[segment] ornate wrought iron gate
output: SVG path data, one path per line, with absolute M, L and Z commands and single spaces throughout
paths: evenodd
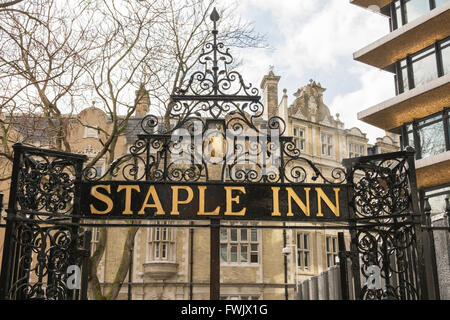
M 356 299 L 427 299 L 426 275 L 425 270 L 423 248 L 422 216 L 419 209 L 414 162 L 414 150 L 408 149 L 407 151 L 343 160 L 347 170 L 348 183 L 352 185 L 350 199 L 350 212 L 349 228 L 351 236 L 350 256 L 352 261 L 352 268 L 355 286 L 355 295 Z
M 90 232 L 81 233 L 78 223 L 80 219 L 71 217 L 73 212 L 77 212 L 79 204 L 79 191 L 75 182 L 81 178 L 83 162 L 87 159 L 83 156 L 48 150 L 27 147 L 20 144 L 14 144 L 14 159 L 7 213 L 0 284 L 0 299 L 32 299 L 61 300 L 86 299 L 86 275 L 82 276 L 80 271 L 86 271 L 89 252 Z M 73 274 L 67 272 L 72 270 Z
M 16 145 L 10 194 L 0 284 L 0 299 L 75 299 L 86 298 L 86 266 L 89 250 L 90 234 L 80 230 L 80 182 L 85 181 L 98 181 L 107 176 L 124 180 L 165 183 L 178 182 L 216 181 L 246 184 L 299 184 L 309 181 L 350 187 L 348 202 L 350 206 L 348 225 L 341 228 L 350 230 L 351 246 L 347 255 L 351 256 L 355 295 L 359 299 L 427 299 L 423 260 L 423 246 L 421 238 L 421 217 L 418 206 L 413 150 L 344 160 L 345 169 L 337 168 L 327 177 L 309 160 L 301 155 L 290 137 L 284 136 L 286 125 L 282 118 L 276 117 L 257 122 L 264 118 L 265 114 L 257 89 L 247 86 L 237 72 L 227 70 L 234 59 L 217 39 L 216 23 L 219 17 L 215 9 L 211 16 L 214 25 L 212 43 L 207 44 L 199 59 L 202 68 L 193 74 L 185 88 L 175 90 L 168 112 L 172 125 L 163 133 L 155 132 L 159 120 L 151 114 L 143 119 L 141 126 L 144 132 L 130 148 L 130 153 L 117 159 L 103 176 L 99 176 L 93 167 L 82 168 L 87 159 L 83 156 Z M 207 150 L 203 139 L 197 146 L 194 135 L 197 131 L 204 137 L 212 127 L 224 142 L 225 151 L 208 162 L 203 158 Z M 80 286 L 74 288 L 68 284 L 69 277 L 67 270 L 69 266 L 78 266 L 82 272 Z M 254 141 L 249 138 L 240 146 L 236 134 L 229 142 L 225 131 L 230 130 L 240 136 L 247 127 L 259 138 Z M 182 139 L 173 139 L 175 133 L 183 129 L 188 138 L 186 145 Z M 248 161 L 251 156 L 259 157 L 250 167 L 241 164 L 240 160 Z M 212 256 L 212 267 L 220 265 L 217 249 Z M 220 228 L 213 219 L 210 228 L 215 230 L 215 242 Z M 380 275 L 380 284 L 372 284 L 372 277 L 376 283 L 376 269 Z M 271 130 L 276 132 L 277 140 L 267 134 Z M 276 165 L 272 162 L 274 155 L 278 159 Z M 343 280 L 344 290 L 348 290 Z

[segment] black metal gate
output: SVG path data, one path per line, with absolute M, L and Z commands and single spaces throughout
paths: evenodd
M 79 203 L 79 192 L 75 182 L 81 178 L 83 162 L 87 159 L 83 156 L 48 150 L 27 147 L 20 144 L 14 144 L 14 159 L 7 213 L 0 283 L 0 299 L 10 299 L 14 300 L 25 299 L 66 300 L 86 299 L 86 289 L 87 283 L 86 272 L 90 238 L 89 232 L 81 232 L 78 223 L 80 219 L 71 217 L 73 212 L 77 212 Z
M 348 255 L 351 259 L 355 293 L 356 299 L 392 299 L 411 300 L 428 298 L 425 272 L 422 222 L 423 222 L 419 207 L 414 161 L 414 150 L 410 149 L 406 151 L 344 160 L 348 182 L 351 186 L 349 231 L 351 235 L 351 247 Z
M 283 136 L 287 125 L 278 116 L 266 120 L 265 136 L 256 124 L 265 114 L 256 89 L 245 85 L 241 76 L 236 72 L 227 69 L 234 59 L 217 39 L 216 21 L 220 18 L 215 10 L 211 16 L 214 23 L 213 42 L 207 44 L 199 59 L 201 66 L 192 76 L 184 89 L 177 89 L 173 96 L 169 112 L 173 125 L 163 133 L 155 132 L 159 119 L 150 115 L 143 119 L 141 126 L 144 132 L 130 148 L 130 153 L 117 159 L 102 177 L 98 176 L 94 167 L 83 168 L 86 157 L 78 155 L 14 145 L 15 154 L 9 202 L 0 284 L 0 299 L 86 299 L 87 284 L 87 259 L 89 255 L 90 234 L 80 228 L 80 182 L 85 181 L 97 181 L 107 177 L 115 177 L 124 180 L 166 183 L 174 182 L 223 181 L 245 184 L 299 184 L 308 181 L 345 185 L 351 191 L 348 196 L 349 214 L 348 225 L 341 228 L 349 230 L 351 235 L 351 251 L 345 252 L 341 241 L 341 264 L 351 257 L 352 273 L 356 299 L 427 299 L 426 274 L 424 269 L 422 233 L 414 166 L 414 150 L 344 160 L 344 167 L 333 170 L 330 177 L 325 177 L 315 164 L 302 156 L 290 137 Z M 248 127 L 265 139 L 255 142 L 246 140 L 244 147 L 231 146 L 232 162 L 226 162 L 226 154 L 221 155 L 218 172 L 214 173 L 204 159 L 205 148 L 204 141 L 200 141 L 200 148 L 196 150 L 195 140 L 184 146 L 171 135 L 179 129 L 185 129 L 191 139 L 197 129 L 204 135 L 213 126 L 221 139 L 226 139 L 225 131 L 231 129 L 239 133 Z M 211 255 L 211 292 L 217 294 L 220 262 L 218 244 Z M 252 154 L 262 156 L 262 162 L 255 162 L 250 169 L 237 163 Z M 216 220 L 211 220 L 211 242 L 218 241 L 219 226 Z M 266 166 L 266 160 L 277 153 L 279 163 L 275 168 Z M 78 286 L 74 286 L 68 269 L 79 270 Z M 342 272 L 344 299 L 349 296 L 346 273 Z M 184 147 L 191 152 L 188 159 L 174 158 Z M 272 140 L 266 133 L 271 130 L 276 131 L 280 141 Z

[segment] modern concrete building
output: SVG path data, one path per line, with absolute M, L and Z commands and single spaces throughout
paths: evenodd
M 370 106 L 357 114 L 360 120 L 392 133 L 401 134 L 401 147 L 412 146 L 416 151 L 416 160 L 415 164 L 421 204 L 423 209 L 425 198 L 429 198 L 433 216 L 441 216 L 445 211 L 445 199 L 450 197 L 450 35 L 450 0 L 350 0 L 351 3 L 385 15 L 390 27 L 390 33 L 377 40 L 354 53 L 354 59 L 393 74 L 396 95 L 374 106 Z M 446 251 L 447 267 L 439 270 L 439 281 L 450 278 L 448 271 L 448 233 L 446 241 L 440 240 L 440 244 L 447 243 L 445 247 L 436 248 L 441 256 Z M 441 288 L 441 296 L 448 297 L 448 284 L 444 295 Z
M 416 150 L 416 164 L 418 185 L 423 197 L 429 197 L 433 213 L 442 213 L 445 205 L 444 198 L 450 196 L 450 139 L 449 122 L 450 86 L 450 0 L 411 0 L 407 1 L 369 0 L 352 0 L 351 3 L 374 10 L 375 6 L 381 8 L 379 12 L 387 17 L 390 25 L 390 33 L 354 53 L 355 60 L 393 73 L 396 95 L 374 106 L 369 107 L 358 113 L 358 119 L 390 132 L 400 134 L 402 146 L 413 146 Z

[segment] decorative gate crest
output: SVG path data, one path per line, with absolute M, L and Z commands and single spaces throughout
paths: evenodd
M 155 115 L 147 115 L 140 124 L 144 134 L 138 135 L 138 139 L 130 149 L 130 153 L 117 159 L 103 175 L 99 176 L 94 167 L 86 168 L 84 174 L 85 181 L 98 181 L 107 176 L 123 178 L 130 181 L 162 181 L 175 182 L 220 181 L 256 183 L 260 182 L 273 183 L 294 183 L 315 182 L 321 180 L 325 183 L 344 184 L 346 175 L 342 168 L 335 168 L 331 173 L 331 177 L 325 177 L 312 161 L 301 156 L 300 150 L 295 146 L 292 137 L 284 136 L 286 129 L 285 120 L 276 116 L 268 119 L 264 107 L 260 101 L 259 90 L 245 83 L 243 78 L 237 71 L 231 70 L 233 58 L 222 42 L 218 42 L 216 24 L 220 17 L 214 8 L 210 17 L 214 24 L 212 32 L 213 40 L 205 45 L 199 58 L 200 69 L 192 74 L 184 87 L 176 88 L 167 107 L 167 119 L 163 119 L 166 126 L 164 133 L 156 133 L 160 120 Z M 214 138 L 222 139 L 223 143 L 220 156 L 214 160 L 204 159 L 208 150 L 207 141 Z M 221 166 L 220 175 L 212 177 L 209 171 L 212 164 Z M 243 136 L 247 139 L 242 144 Z

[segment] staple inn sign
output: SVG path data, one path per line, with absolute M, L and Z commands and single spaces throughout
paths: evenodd
M 206 219 L 215 218 L 253 220 L 330 221 L 342 220 L 346 218 L 347 212 L 347 189 L 345 185 L 303 184 L 261 184 L 191 183 L 187 184 L 177 183 L 161 183 L 105 181 L 94 183 L 84 183 L 82 187 L 82 200 L 81 209 L 84 216 L 109 219 L 119 218 L 140 219 Z

